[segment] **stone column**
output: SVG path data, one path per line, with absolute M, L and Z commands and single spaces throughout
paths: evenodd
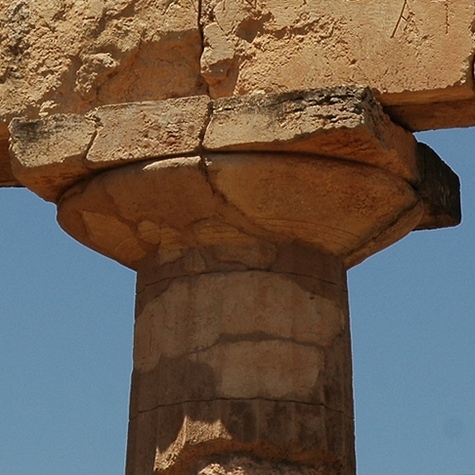
M 128 474 L 162 473 L 179 474 L 231 474 L 241 466 L 244 474 L 303 473 L 353 474 L 355 466 L 353 435 L 353 408 L 351 384 L 351 361 L 345 273 L 339 260 L 324 253 L 297 245 L 276 246 L 264 243 L 255 247 L 230 245 L 197 249 L 166 265 L 147 260 L 139 270 L 133 380 L 129 431 Z
M 391 122 L 366 88 L 338 88 L 304 92 L 248 96 L 211 101 L 207 96 L 100 108 L 87 116 L 54 116 L 36 121 L 15 120 L 11 125 L 13 165 L 16 176 L 37 193 L 58 203 L 58 221 L 64 229 L 82 243 L 138 271 L 134 357 L 127 464 L 127 475 L 295 475 L 355 475 L 351 356 L 345 270 L 414 230 L 451 225 L 459 220 L 458 179 L 429 148 L 416 143 L 412 135 Z

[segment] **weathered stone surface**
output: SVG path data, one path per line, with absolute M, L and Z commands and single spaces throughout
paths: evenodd
M 23 184 L 46 200 L 56 201 L 63 192 L 79 180 L 92 175 L 84 163 L 85 157 L 95 135 L 95 123 L 81 115 L 63 115 L 59 114 L 43 119 L 28 121 L 20 119 L 13 119 L 10 130 L 15 134 L 15 139 L 11 145 L 11 157 L 12 169 L 16 177 Z
M 172 99 L 161 101 L 130 104 L 123 104 L 107 106 L 96 109 L 87 115 L 97 123 L 97 134 L 86 158 L 87 165 L 93 168 L 99 168 L 118 166 L 127 161 L 145 160 L 155 158 L 199 153 L 202 138 L 209 114 L 208 108 L 209 102 L 209 96 L 197 96 L 180 99 Z
M 205 44 L 204 55 L 216 59 L 216 68 L 223 53 L 229 58 L 225 77 L 222 72 L 209 78 L 210 60 L 205 65 L 212 98 L 261 92 L 279 92 L 345 84 L 365 84 L 374 89 L 383 104 L 388 106 L 413 130 L 473 124 L 475 120 L 475 97 L 473 87 L 473 61 L 475 46 L 473 27 L 475 16 L 475 6 L 472 1 L 432 0 L 382 2 L 378 0 L 370 0 L 354 2 L 343 0 L 329 2 L 324 0 L 299 1 L 261 0 L 252 3 L 245 0 L 204 0 L 202 20 Z M 427 116 L 412 113 L 417 105 L 431 104 L 434 112 Z M 472 106 L 446 113 L 452 102 L 464 101 Z M 405 115 L 405 106 L 410 106 L 411 114 Z M 218 40 L 214 32 L 218 27 L 220 32 Z
M 57 201 L 65 190 L 74 184 L 102 170 L 120 166 L 125 162 L 144 161 L 148 159 L 196 153 L 201 147 L 202 136 L 209 116 L 208 106 L 209 100 L 207 96 L 197 96 L 181 99 L 171 99 L 162 101 L 106 106 L 98 108 L 84 116 L 73 114 L 64 115 L 60 114 L 34 120 L 14 119 L 10 125 L 12 140 L 11 151 L 13 172 L 22 183 L 46 200 Z
M 423 207 L 421 199 L 408 183 L 395 175 L 373 166 L 316 156 L 248 153 L 208 154 L 204 160 L 197 157 L 168 159 L 116 169 L 73 187 L 63 197 L 58 206 L 58 219 L 63 228 L 85 244 L 135 269 L 142 255 L 161 249 L 177 250 L 212 245 L 218 241 L 225 245 L 248 244 L 255 239 L 281 243 L 297 240 L 339 256 L 349 265 L 353 265 L 380 249 L 399 239 L 416 227 L 420 220 Z M 378 237 L 384 230 L 388 236 L 380 242 Z M 358 257 L 356 261 L 352 253 L 358 250 Z M 103 224 L 93 227 L 92 221 Z M 115 232 L 107 232 L 111 225 Z
M 339 87 L 312 91 L 240 97 L 209 102 L 206 96 L 201 96 L 152 102 L 116 105 L 97 108 L 82 120 L 90 130 L 90 121 L 96 128 L 93 141 L 76 133 L 79 119 L 77 115 L 62 116 L 60 121 L 54 118 L 37 119 L 34 124 L 42 124 L 42 141 L 33 138 L 27 156 L 39 155 L 34 161 L 40 169 L 43 160 L 52 165 L 63 161 L 60 147 L 51 148 L 46 139 L 51 122 L 56 135 L 63 126 L 63 140 L 67 140 L 68 132 L 74 142 L 82 139 L 87 150 L 85 167 L 99 169 L 110 168 L 127 162 L 179 155 L 195 154 L 202 148 L 209 151 L 270 151 L 315 154 L 364 162 L 382 168 L 402 177 L 414 185 L 420 180 L 420 165 L 416 151 L 416 142 L 412 135 L 391 122 L 366 88 Z M 29 121 L 15 120 L 11 126 L 13 149 L 18 141 L 29 141 L 27 132 L 32 127 Z M 45 177 L 45 187 L 64 189 L 60 174 L 53 180 Z M 15 172 L 21 175 L 21 162 L 16 160 Z M 32 158 L 26 158 L 25 166 L 30 170 Z M 49 168 L 40 170 L 46 175 L 50 172 Z M 51 136 L 53 142 L 58 140 L 56 136 Z M 17 153 L 19 161 L 24 158 Z M 42 158 L 47 152 L 48 158 Z M 41 195 L 41 190 L 34 190 Z
M 359 161 L 379 167 L 394 173 L 415 184 L 420 180 L 416 151 L 416 141 L 411 134 L 393 123 L 374 99 L 369 89 L 361 87 L 337 87 L 289 93 L 254 95 L 218 100 L 213 103 L 213 113 L 203 141 L 204 149 L 212 151 L 270 151 L 308 153 Z
M 158 295 L 162 294 L 169 286 L 173 279 L 200 275 L 207 270 L 222 274 L 229 272 L 256 270 L 276 273 L 288 276 L 302 287 L 307 288 L 314 294 L 338 301 L 341 297 L 341 293 L 346 291 L 346 287 L 334 284 L 338 282 L 345 282 L 345 269 L 332 261 L 328 263 L 329 256 L 323 254 L 311 246 L 288 244 L 274 244 L 254 238 L 237 244 L 219 242 L 207 246 L 205 253 L 200 247 L 189 250 L 175 250 L 171 252 L 161 249 L 150 258 L 155 264 L 141 265 L 137 278 L 137 292 L 141 297 L 136 306 L 136 312 L 141 314 L 144 310 L 143 304 L 154 299 Z
M 218 203 L 200 167 L 201 161 L 200 157 L 188 157 L 141 163 L 112 170 L 106 174 L 100 174 L 88 183 L 81 183 L 69 190 L 63 197 L 58 207 L 58 219 L 61 225 L 79 241 L 90 244 L 96 250 L 110 257 L 116 258 L 125 265 L 133 267 L 150 252 L 160 247 L 168 247 L 172 249 L 181 249 L 187 245 L 186 233 L 181 232 L 213 214 Z
M 457 100 L 445 100 L 441 97 L 440 102 L 432 102 L 387 105 L 383 108 L 393 121 L 399 124 L 408 130 L 417 131 L 453 127 L 466 127 L 475 125 L 475 101 L 473 98 Z M 443 127 L 442 124 L 448 124 Z
M 203 28 L 204 49 L 200 60 L 201 68 L 201 73 L 209 85 L 217 85 L 221 82 L 226 79 L 229 70 L 232 66 L 235 52 L 232 44 L 228 41 L 224 32 L 217 23 L 211 23 Z
M 82 113 L 99 105 L 180 97 L 206 93 L 206 85 L 200 74 L 201 35 L 198 23 L 199 16 L 198 3 L 194 0 L 88 0 L 44 1 L 9 0 L 0 2 L 0 123 L 4 128 L 14 116 L 34 118 L 55 113 Z M 11 179 L 6 148 L 0 147 L 0 186 L 18 185 L 18 181 Z
M 237 455 L 248 457 L 247 469 L 287 472 L 354 475 L 353 422 L 348 314 L 344 269 L 405 235 L 419 224 L 423 207 L 420 196 L 406 180 L 386 170 L 360 162 L 299 153 L 243 152 L 206 153 L 201 156 L 161 159 L 117 168 L 75 185 L 62 196 L 57 209 L 60 225 L 82 243 L 138 270 L 136 330 L 130 416 L 127 473 L 133 475 L 152 473 L 192 475 L 231 468 Z
M 326 404 L 335 409 L 341 409 L 339 400 L 325 401 L 325 396 L 314 389 L 320 374 L 318 370 L 328 357 L 324 349 L 331 346 L 345 324 L 345 305 L 314 293 L 302 287 L 289 276 L 260 271 L 238 272 L 229 271 L 174 279 L 167 290 L 148 301 L 136 322 L 134 367 L 144 382 L 132 414 L 163 405 L 192 400 L 236 397 L 248 400 L 258 396 L 270 399 L 290 399 L 295 401 Z M 220 378 L 210 385 L 205 374 L 193 374 L 192 368 L 205 365 L 212 374 L 220 373 Z M 288 364 L 288 355 L 292 355 L 292 364 L 302 369 L 297 374 Z M 289 326 L 288 317 L 292 312 L 300 317 Z M 243 302 L 240 291 L 243 287 L 247 289 L 246 298 Z M 176 315 L 184 320 L 177 326 Z M 227 296 L 226 305 L 221 301 L 223 294 Z M 341 291 L 340 300 L 345 301 L 346 295 Z M 200 295 L 208 295 L 207 299 L 200 300 Z M 181 366 L 185 358 L 188 366 Z M 214 311 L 219 308 L 219 317 Z
M 200 75 L 201 38 L 198 25 L 199 13 L 197 4 L 192 0 L 163 1 L 145 0 L 93 0 L 41 1 L 9 0 L 0 3 L 0 47 L 2 54 L 0 94 L 0 121 L 7 122 L 14 116 L 35 117 L 42 114 L 73 112 L 82 113 L 98 105 L 160 99 L 201 94 L 206 91 Z
M 353 263 L 351 256 L 355 249 L 365 246 L 367 241 L 376 236 L 384 229 L 392 228 L 393 236 L 398 241 L 407 231 L 407 224 L 399 229 L 400 219 L 405 216 L 415 225 L 419 222 L 422 210 L 420 199 L 408 183 L 394 175 L 377 168 L 348 161 L 297 155 L 255 154 L 215 155 L 208 157 L 208 174 L 216 190 L 233 206 L 264 230 L 275 235 L 312 244 Z
M 0 119 L 5 121 L 17 114 L 32 116 L 41 113 L 82 112 L 100 104 L 153 100 L 206 93 L 203 77 L 209 82 L 211 97 L 249 94 L 256 91 L 275 92 L 348 84 L 366 84 L 375 89 L 385 105 L 437 103 L 472 98 L 474 41 L 472 27 L 475 17 L 473 2 L 420 0 L 416 2 L 381 2 L 374 0 L 360 2 L 312 0 L 288 3 L 281 0 L 204 0 L 200 4 L 193 0 L 161 1 L 143 0 L 122 0 L 36 1 L 9 0 L 0 5 L 1 58 Z
M 351 1 L 299 0 L 291 3 L 281 0 L 204 0 L 200 2 L 193 0 L 119 0 L 40 1 L 10 0 L 0 4 L 0 124 L 6 125 L 15 116 L 33 118 L 54 113 L 82 113 L 100 105 L 207 94 L 213 98 L 260 93 L 276 93 L 348 84 L 369 85 L 394 121 L 411 130 L 474 125 L 475 121 L 475 100 L 473 61 L 475 54 L 475 6 L 472 1 L 430 0 L 387 2 L 383 4 L 378 0 Z M 0 151 L 1 185 L 19 184 L 11 180 L 4 146 Z
M 240 472 L 249 475 L 319 475 L 335 473 L 336 472 L 331 472 L 326 468 L 321 467 L 315 468 L 300 466 L 297 472 L 295 465 L 288 465 L 257 460 L 250 457 L 246 457 L 242 456 L 229 457 L 224 461 L 210 463 L 204 468 L 198 472 L 198 475 L 236 475 Z M 339 470 L 336 473 L 341 473 Z
M 423 200 L 424 206 L 423 218 L 416 229 L 430 229 L 448 226 L 454 226 L 460 223 L 461 219 L 460 182 L 458 177 L 437 155 L 431 148 L 421 143 L 418 146 L 418 152 L 424 168 L 422 182 L 418 185 L 417 189 Z
M 353 445 L 353 419 L 341 413 L 332 411 L 318 405 L 301 404 L 290 401 L 271 401 L 257 399 L 253 400 L 225 400 L 192 402 L 157 408 L 147 413 L 142 413 L 130 421 L 126 475 L 133 475 L 153 473 L 171 475 L 198 475 L 203 470 L 217 469 L 220 465 L 231 466 L 236 455 L 247 457 L 247 462 L 236 474 L 243 475 L 268 475 L 263 468 L 272 469 L 279 475 L 355 475 L 355 461 Z M 252 468 L 256 471 L 248 473 L 241 470 Z
M 13 167 L 17 178 L 43 198 L 57 202 L 66 189 L 100 171 L 135 162 L 178 156 L 194 156 L 198 153 L 208 158 L 209 165 L 235 160 L 228 152 L 278 152 L 288 154 L 288 173 L 282 170 L 281 193 L 286 189 L 293 194 L 288 184 L 294 179 L 293 162 L 299 171 L 306 161 L 308 168 L 332 165 L 328 169 L 342 166 L 348 170 L 357 162 L 377 168 L 374 173 L 396 180 L 403 179 L 417 190 L 421 187 L 427 215 L 420 226 L 430 228 L 457 224 L 460 219 L 458 190 L 450 186 L 456 179 L 447 167 L 437 165 L 438 158 L 433 153 L 430 167 L 426 166 L 425 155 L 411 134 L 391 122 L 365 88 L 338 87 L 331 89 L 274 95 L 247 96 L 211 101 L 203 96 L 101 107 L 86 115 L 55 115 L 33 121 L 15 120 L 11 123 Z M 142 220 L 138 229 L 145 242 L 155 235 L 160 235 L 160 240 L 180 242 L 174 230 L 161 224 L 159 231 L 153 221 Z M 206 244 L 223 236 L 224 222 L 212 224 L 212 212 L 206 222 L 199 223 L 194 231 L 195 238 Z M 292 226 L 294 238 L 300 239 L 312 229 L 305 216 L 319 208 L 309 204 L 308 210 L 300 209 L 291 212 L 305 224 Z M 367 195 L 384 202 L 382 195 L 377 198 L 382 181 L 368 179 L 363 186 L 373 188 Z M 344 247 L 356 249 L 349 235 L 337 237 L 340 247 L 328 250 L 340 255 Z M 251 183 L 259 189 L 252 172 L 249 181 L 243 176 L 242 189 L 236 188 L 238 195 Z M 239 239 L 235 217 L 233 223 L 228 223 L 227 232 Z M 341 177 L 339 186 L 350 194 L 355 191 Z M 255 224 L 262 218 L 238 207 Z M 90 209 L 85 220 L 103 219 Z M 447 200 L 440 202 L 440 187 L 446 189 Z M 279 209 L 287 209 L 292 200 L 286 198 Z M 261 221 L 258 234 L 265 230 L 272 231 Z M 252 165 L 243 155 L 240 166 Z M 323 229 L 314 228 L 314 234 L 322 236 Z M 316 169 L 305 175 L 309 180 L 316 173 Z M 342 161 L 321 161 L 324 156 Z M 439 172 L 431 175 L 429 170 L 438 166 Z M 353 167 L 356 175 L 365 168 Z M 363 227 L 366 221 L 353 216 Z M 297 191 L 300 186 L 296 181 L 293 185 Z M 204 161 L 200 166 L 205 170 L 207 166 Z M 109 227 L 104 224 L 104 233 Z M 125 230 L 123 222 L 119 227 Z
M 227 455 L 247 453 L 261 459 L 260 471 L 266 466 L 282 470 L 308 468 L 332 474 L 352 474 L 354 470 L 352 394 L 346 280 L 341 262 L 332 256 L 291 244 L 277 251 L 267 270 L 245 272 L 238 263 L 230 264 L 228 259 L 210 261 L 207 254 L 214 249 L 196 250 L 203 256 L 200 274 L 177 277 L 173 266 L 157 266 L 154 259 L 144 260 L 139 269 L 140 286 L 145 289 L 154 288 L 154 299 L 145 291 L 138 292 L 132 396 L 128 473 L 196 474 L 219 462 L 226 463 Z M 324 269 L 328 269 L 324 284 L 332 284 L 338 291 L 325 294 L 317 276 Z M 138 456 L 144 446 L 156 453 L 154 458 Z M 155 279 L 158 275 L 161 282 L 171 278 L 171 282 L 160 291 Z M 288 271 L 281 273 L 270 270 L 277 266 Z M 302 262 L 302 255 L 308 255 L 307 263 Z

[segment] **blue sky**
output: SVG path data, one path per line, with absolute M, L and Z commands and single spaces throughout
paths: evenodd
M 135 276 L 133 272 L 81 246 L 61 231 L 56 223 L 54 206 L 21 189 L 1 189 L 0 197 L 0 475 L 115 475 L 123 473 L 125 452 L 132 343 Z M 475 130 L 462 129 L 419 134 L 418 140 L 429 143 L 462 178 L 463 222 L 458 228 L 413 233 L 397 244 L 369 259 L 349 272 L 350 301 L 353 341 L 358 475 L 475 475 L 475 179 L 473 149 Z

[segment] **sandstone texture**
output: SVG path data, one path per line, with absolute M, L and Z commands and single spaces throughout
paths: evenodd
M 403 180 L 378 168 L 330 159 L 292 155 L 256 154 L 218 154 L 210 156 L 166 159 L 117 169 L 75 186 L 65 194 L 58 207 L 58 219 L 64 229 L 86 245 L 134 269 L 147 254 L 173 249 L 181 250 L 199 245 L 205 246 L 218 242 L 227 245 L 237 242 L 247 243 L 256 238 L 278 243 L 296 240 L 314 244 L 327 252 L 340 256 L 350 266 L 399 239 L 417 226 L 421 219 L 423 210 L 422 200 L 412 187 Z M 387 239 L 380 233 L 389 232 Z
M 280 0 L 175 0 L 80 0 L 70 1 L 13 0 L 1 2 L 1 60 L 0 117 L 7 122 L 11 117 L 68 112 L 83 112 L 97 105 L 195 95 L 208 91 L 212 98 L 261 92 L 280 92 L 346 84 L 365 84 L 376 90 L 384 104 L 419 103 L 472 98 L 475 6 L 473 1 L 429 0 L 391 2 L 338 0 L 330 2 L 320 0 L 287 2 Z
M 475 124 L 473 71 L 475 3 L 471 1 L 431 0 L 384 2 L 377 0 L 78 0 L 13 0 L 0 4 L 0 185 L 23 185 L 58 206 L 58 221 L 63 229 L 83 244 L 137 271 L 137 302 L 126 475 L 355 475 L 351 357 L 346 270 L 415 230 L 451 226 L 460 223 L 459 179 L 432 149 L 414 140 L 411 130 Z
M 210 246 L 183 253 L 172 261 L 160 265 L 155 259 L 146 259 L 139 267 L 138 274 L 134 364 L 129 435 L 128 474 L 160 473 L 190 475 L 218 473 L 233 466 L 233 461 L 225 458 L 237 454 L 249 454 L 250 458 L 234 463 L 234 469 L 245 475 L 273 473 L 289 474 L 296 473 L 341 475 L 354 474 L 353 423 L 350 344 L 345 271 L 339 260 L 315 250 L 294 245 L 249 247 L 241 244 L 238 254 L 235 246 Z
M 72 232 L 90 246 L 97 248 L 87 237 L 88 221 L 101 221 L 105 236 L 113 225 L 114 238 L 128 244 L 127 257 L 115 248 L 113 257 L 131 268 L 153 246 L 166 242 L 178 248 L 187 247 L 180 237 L 184 228 L 193 225 L 192 235 L 202 242 L 211 239 L 211 228 L 220 236 L 236 233 L 230 229 L 253 229 L 251 234 L 275 234 L 278 228 L 289 239 L 299 239 L 317 244 L 329 252 L 345 257 L 345 261 L 352 264 L 390 243 L 374 226 L 389 229 L 408 218 L 414 229 L 456 225 L 460 219 L 458 179 L 429 148 L 417 143 L 411 134 L 390 121 L 367 88 L 338 87 L 312 91 L 211 100 L 204 96 L 101 107 L 85 115 L 55 115 L 30 121 L 16 119 L 11 123 L 13 171 L 23 183 L 45 199 L 61 203 L 60 210 L 84 195 L 89 203 L 81 212 L 84 223 Z M 132 181 L 143 205 L 141 218 L 125 205 Z M 102 182 L 113 180 L 115 197 L 102 212 L 98 203 L 105 202 Z M 87 186 L 85 180 L 120 166 L 109 175 L 100 175 Z M 68 192 L 66 201 L 61 196 L 78 182 L 77 187 Z M 423 218 L 418 210 L 421 202 L 425 211 Z M 355 258 L 357 248 L 361 248 L 361 257 Z M 371 239 L 378 234 L 378 247 Z M 121 167 L 139 161 L 136 167 Z M 322 243 L 324 235 L 334 240 Z M 156 198 L 163 206 L 153 204 Z M 313 206 L 316 201 L 326 206 Z M 116 206 L 119 199 L 125 204 Z
M 191 0 L 162 1 L 150 0 L 33 0 L 1 1 L 0 11 L 1 27 L 1 54 L 0 116 L 4 122 L 15 116 L 35 117 L 39 115 L 68 112 L 81 113 L 102 104 L 151 100 L 199 94 L 206 91 L 200 72 L 201 38 L 198 23 L 198 3 Z
M 211 463 L 197 473 L 200 475 L 243 475 L 241 474 L 251 475 L 323 475 L 327 472 L 322 469 L 318 469 L 306 467 L 298 467 L 297 469 L 293 466 L 282 464 L 278 464 L 253 460 L 252 458 L 240 456 L 229 457 L 224 460 L 217 463 Z
M 200 73 L 199 60 L 202 51 L 198 4 L 195 0 L 158 1 L 149 0 L 13 0 L 0 2 L 0 121 L 3 125 L 0 129 L 0 163 L 7 161 L 6 132 L 5 125 L 14 117 L 36 117 L 53 113 L 82 113 L 98 105 L 193 95 L 206 93 L 206 85 Z M 9 170 L 5 169 L 0 177 L 4 184 L 16 183 Z
M 4 187 L 20 183 L 8 167 L 8 124 L 13 117 L 35 118 L 56 113 L 81 113 L 106 104 L 148 101 L 207 94 L 211 98 L 304 90 L 346 84 L 361 84 L 369 86 L 394 120 L 410 130 L 475 125 L 475 97 L 473 77 L 475 5 L 473 1 L 429 0 L 382 2 L 375 0 L 354 1 L 350 0 L 301 0 L 290 2 L 282 0 L 60 0 L 9 0 L 0 3 L 0 182 Z
M 212 97 L 248 94 L 257 91 L 272 92 L 311 88 L 343 84 L 367 84 L 377 91 L 383 104 L 392 105 L 431 102 L 446 100 L 451 101 L 473 98 L 473 70 L 475 5 L 473 1 L 433 1 L 429 0 L 381 2 L 377 0 L 356 1 L 346 0 L 327 1 L 321 0 L 287 2 L 280 0 L 203 0 L 202 22 L 205 47 L 201 62 L 209 76 L 214 78 L 209 87 Z M 226 64 L 228 72 L 225 78 L 222 72 Z M 212 77 L 213 65 L 218 72 Z

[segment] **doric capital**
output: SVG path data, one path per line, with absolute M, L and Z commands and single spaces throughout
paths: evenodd
M 457 224 L 460 218 L 458 181 L 455 175 L 428 147 L 418 144 L 410 133 L 391 122 L 366 88 L 337 87 L 330 89 L 212 100 L 204 96 L 102 107 L 86 115 L 60 115 L 34 121 L 16 120 L 11 124 L 13 168 L 21 182 L 43 197 L 59 203 L 59 221 L 64 228 L 83 243 L 133 268 L 149 253 L 211 245 L 217 242 L 234 243 L 263 240 L 275 243 L 298 241 L 338 256 L 350 267 L 417 228 L 431 228 Z

